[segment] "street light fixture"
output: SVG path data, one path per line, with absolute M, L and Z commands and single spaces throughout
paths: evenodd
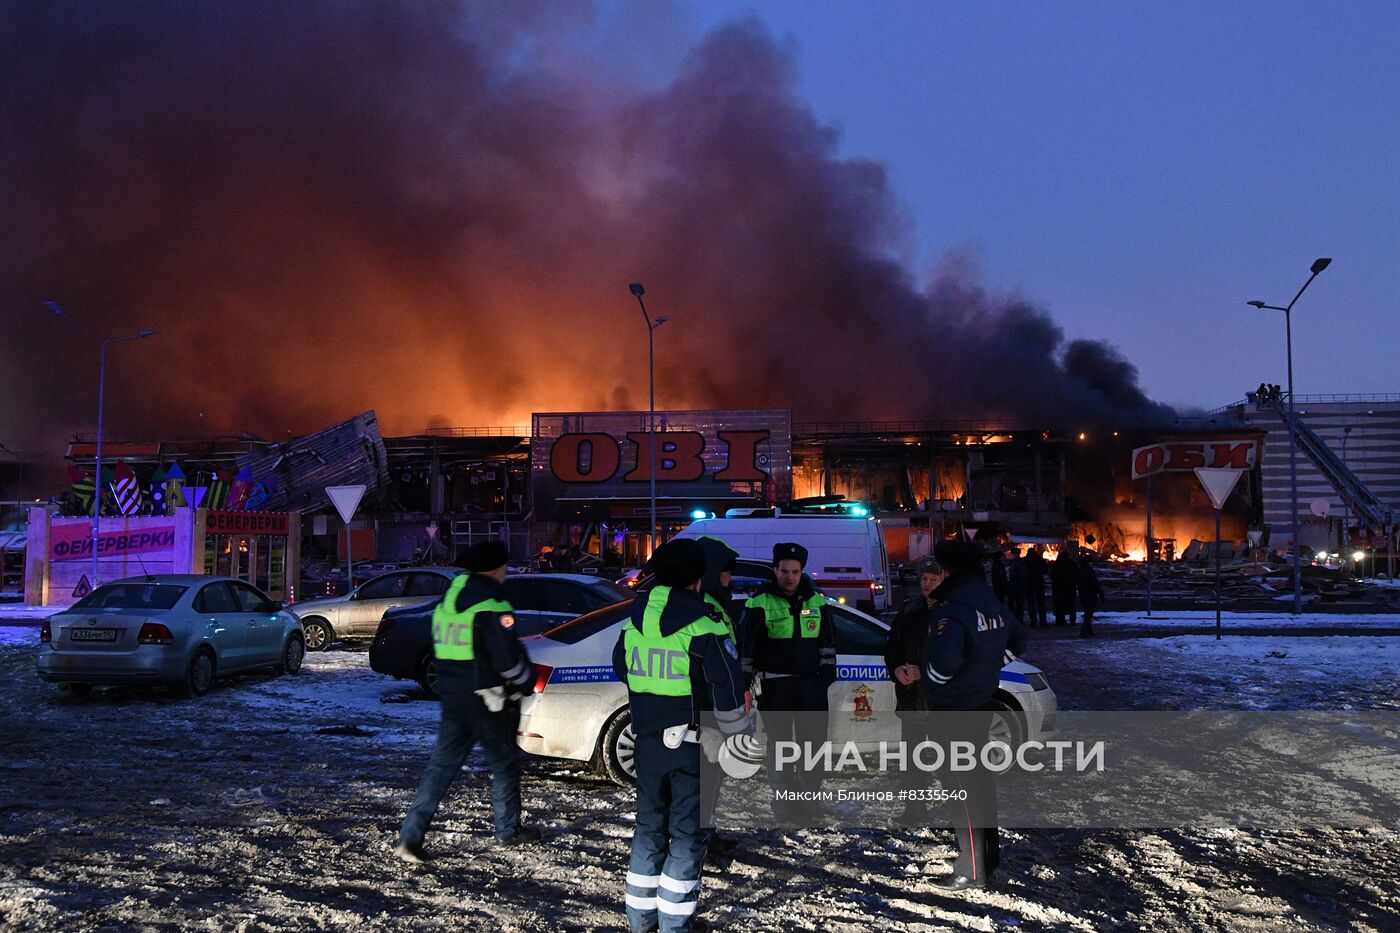
M 56 315 L 63 318 L 85 333 L 97 343 L 100 349 L 99 394 L 94 482 L 94 498 L 91 528 L 92 563 L 92 590 L 98 587 L 98 549 L 102 487 L 102 459 L 105 382 L 105 361 L 107 346 L 147 338 L 157 334 L 155 329 L 144 329 L 135 334 L 116 338 L 102 338 L 79 320 L 69 315 L 63 307 L 54 301 L 46 301 L 45 306 Z
M 1297 445 L 1295 422 L 1293 372 L 1291 344 L 1291 309 L 1318 274 L 1328 267 L 1332 260 L 1324 257 L 1314 261 L 1310 268 L 1310 276 L 1287 305 L 1282 307 L 1268 304 L 1260 300 L 1250 301 L 1246 304 L 1259 309 L 1281 311 L 1285 314 L 1286 330 L 1288 398 L 1287 421 L 1290 445 L 1290 474 L 1293 550 L 1293 614 L 1301 613 L 1301 547 L 1298 508 Z
M 665 316 L 659 316 L 653 319 L 647 310 L 643 298 L 645 291 L 643 283 L 630 283 L 629 290 L 637 299 L 648 328 L 649 372 L 649 413 L 648 436 L 649 458 L 649 514 L 650 522 L 648 536 L 649 552 L 655 550 L 655 538 L 657 530 L 656 475 L 655 409 L 654 366 L 654 331 L 669 319 Z

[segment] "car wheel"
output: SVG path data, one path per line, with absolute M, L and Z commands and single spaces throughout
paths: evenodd
M 305 654 L 305 647 L 301 635 L 293 634 L 288 639 L 284 647 L 281 658 L 275 667 L 276 674 L 297 674 L 301 669 Z
M 305 651 L 322 651 L 329 650 L 334 641 L 334 633 L 329 623 L 325 619 L 314 617 L 303 621 L 303 629 L 305 636 Z
M 1025 742 L 1027 730 L 1024 713 L 1012 703 L 997 696 L 992 702 L 993 714 L 988 740 L 1004 742 L 1012 749 L 1013 754 Z
M 206 649 L 201 649 L 194 654 L 187 667 L 183 681 L 177 687 L 182 696 L 188 698 L 205 696 L 213 682 L 215 665 L 212 653 Z
M 610 780 L 619 785 L 630 786 L 636 782 L 636 767 L 635 758 L 636 740 L 631 724 L 631 714 L 629 709 L 624 708 L 609 721 L 603 732 L 600 750 L 600 761 L 603 772 Z
M 85 696 L 91 693 L 93 688 L 93 684 L 81 683 L 74 683 L 70 682 L 63 685 L 65 690 L 77 696 Z
M 433 652 L 429 651 L 424 654 L 419 663 L 416 679 L 420 686 L 430 699 L 438 699 L 438 669 L 437 660 Z

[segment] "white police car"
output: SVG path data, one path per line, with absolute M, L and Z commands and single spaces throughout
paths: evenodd
M 533 695 L 523 700 L 518 745 L 534 755 L 586 761 L 619 785 L 635 781 L 634 744 L 626 686 L 613 674 L 612 652 L 633 603 L 628 601 L 576 618 L 527 643 L 537 673 Z M 884 659 L 888 625 L 854 608 L 831 601 L 837 636 L 838 679 L 829 689 L 830 733 L 833 741 L 853 741 L 874 748 L 879 741 L 897 741 L 899 732 L 893 683 L 887 677 Z M 992 734 L 1009 742 L 1040 739 L 1053 732 L 1057 700 L 1041 670 L 1017 659 L 1003 668 L 996 700 L 1000 710 Z

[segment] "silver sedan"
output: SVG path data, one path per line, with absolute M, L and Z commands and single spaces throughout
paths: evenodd
M 153 575 L 126 579 L 101 586 L 73 606 L 48 618 L 43 624 L 35 669 L 41 678 L 83 693 L 98 684 L 145 684 L 170 686 L 186 696 L 203 696 L 216 676 L 263 667 L 294 674 L 301 669 L 306 642 L 298 619 L 248 583 L 228 578 L 197 575 Z
M 307 650 L 315 651 L 329 650 L 338 638 L 372 638 L 376 633 L 380 621 L 388 610 L 435 601 L 443 595 L 453 579 L 464 571 L 451 567 L 434 567 L 428 566 L 393 571 L 370 579 L 345 595 L 297 602 L 289 608 L 301 621 L 305 632 Z

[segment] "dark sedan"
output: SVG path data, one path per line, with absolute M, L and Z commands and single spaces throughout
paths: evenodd
M 632 598 L 632 592 L 605 579 L 581 574 L 524 574 L 510 576 L 505 585 L 508 600 L 514 609 L 515 629 L 520 638 L 538 635 L 572 618 Z M 416 680 L 430 696 L 436 697 L 436 666 L 432 650 L 431 617 L 439 599 L 415 606 L 392 609 L 384 614 L 370 647 L 369 658 L 372 670 L 400 679 Z

